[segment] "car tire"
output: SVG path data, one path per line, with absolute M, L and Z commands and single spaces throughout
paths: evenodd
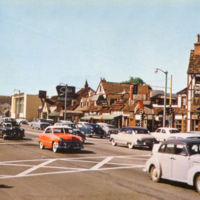
M 4 132 L 3 137 L 4 141 L 6 138 L 6 134 Z
M 152 180 L 152 181 L 157 182 L 159 182 L 160 178 L 160 174 L 158 170 L 155 166 L 152 166 L 150 170 L 150 176 Z
M 133 149 L 134 145 L 132 143 L 128 143 L 128 147 L 129 149 Z
M 57 153 L 58 151 L 58 144 L 55 142 L 53 142 L 52 149 L 54 153 Z
M 31 125 L 31 128 L 34 129 L 33 125 Z
M 116 146 L 117 144 L 117 142 L 116 144 L 113 138 L 111 141 L 111 142 L 113 146 Z
M 198 174 L 195 179 L 195 187 L 197 192 L 200 193 L 200 174 Z
M 41 140 L 39 144 L 40 148 L 40 149 L 44 149 L 45 147 L 42 143 L 42 142 Z

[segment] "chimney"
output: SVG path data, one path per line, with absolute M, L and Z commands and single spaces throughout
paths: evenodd
M 199 38 L 199 34 L 197 34 L 196 38 L 197 40 L 195 44 L 194 45 L 194 55 L 200 55 L 200 45 Z

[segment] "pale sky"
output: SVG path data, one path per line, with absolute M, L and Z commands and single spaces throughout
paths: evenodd
M 165 80 L 165 74 L 160 71 L 156 74 L 154 72 L 155 68 L 159 68 L 164 71 L 168 71 L 168 80 L 171 74 L 173 78 L 172 92 L 176 93 L 183 89 L 187 86 L 187 70 L 189 62 L 190 52 L 194 47 L 196 40 L 196 36 L 200 31 L 200 1 L 176 0 L 65 0 L 0 0 L 0 45 L 1 49 L 0 60 L 0 68 L 1 72 L 0 85 L 0 95 L 13 95 L 15 88 L 26 94 L 38 94 L 39 90 L 45 90 L 49 96 L 56 95 L 56 86 L 61 82 L 74 86 L 79 90 L 84 85 L 86 78 L 90 87 L 96 90 L 101 77 L 110 82 L 120 82 L 128 80 L 130 76 L 136 77 L 140 78 L 155 89 L 160 89 L 164 90 Z

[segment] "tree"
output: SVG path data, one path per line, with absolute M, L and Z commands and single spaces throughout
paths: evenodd
M 121 83 L 125 83 L 138 84 L 146 84 L 141 78 L 137 77 L 135 77 L 135 78 L 131 76 L 131 78 L 130 76 L 128 81 L 124 81 Z

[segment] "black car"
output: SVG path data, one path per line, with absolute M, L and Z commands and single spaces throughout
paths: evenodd
M 25 137 L 24 130 L 24 129 L 19 127 L 21 126 L 19 124 L 16 120 L 9 120 L 5 121 L 2 121 L 0 124 L 0 137 L 2 137 L 4 139 L 10 138 L 19 139 L 23 139 L 24 135 Z

